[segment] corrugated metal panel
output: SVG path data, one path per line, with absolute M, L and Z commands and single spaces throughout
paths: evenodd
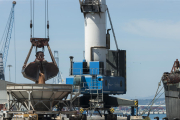
M 170 97 L 174 97 L 178 98 L 179 96 L 179 91 L 166 91 L 165 94 L 165 96 Z
M 173 120 L 175 118 L 180 118 L 180 113 L 179 115 L 180 107 L 180 99 L 178 98 L 179 94 L 179 91 L 165 91 L 165 95 L 166 95 L 165 99 L 166 105 L 166 116 L 167 116 L 169 120 Z

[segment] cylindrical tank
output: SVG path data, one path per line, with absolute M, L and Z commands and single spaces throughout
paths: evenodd
M 104 62 L 104 68 L 106 68 L 106 56 L 107 52 L 106 45 L 106 12 L 107 8 L 106 4 L 106 0 L 99 0 L 101 9 L 101 12 L 97 13 L 92 12 L 88 13 L 84 13 L 85 25 L 85 58 L 89 67 L 89 62 L 92 61 L 99 61 Z

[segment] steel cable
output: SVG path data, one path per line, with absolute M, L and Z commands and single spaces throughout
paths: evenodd
M 35 24 L 34 23 L 34 0 L 33 1 L 33 38 L 34 36 L 34 28 Z
M 145 110 L 148 109 L 149 105 L 150 106 L 154 99 L 152 100 L 151 101 L 148 106 L 147 106 Z M 163 88 L 163 86 L 160 91 L 159 91 L 155 97 L 160 93 Z
M 45 39 L 46 37 L 46 0 L 45 1 Z
M 152 105 L 151 103 L 151 108 L 152 106 L 164 93 L 165 92 L 161 93 L 161 94 L 155 101 L 155 102 L 154 101 Z M 144 113 L 148 111 L 148 109 L 147 111 L 149 104 L 144 111 L 143 111 L 141 115 L 145 114 Z M 150 107 L 149 112 L 151 109 Z

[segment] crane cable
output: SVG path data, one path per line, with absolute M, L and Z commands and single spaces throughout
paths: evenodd
M 45 39 L 46 37 L 46 0 L 45 1 Z
M 33 1 L 33 38 L 34 36 L 34 0 Z
M 34 18 L 35 4 L 34 0 L 30 0 L 30 16 L 32 25 L 31 32 L 31 39 L 33 37 L 34 39 L 34 25 L 35 23 Z M 49 39 L 49 25 L 48 10 L 48 0 L 45 0 L 45 38 L 48 37 Z M 46 34 L 47 33 L 47 37 Z M 47 32 L 46 31 L 47 29 Z
M 107 12 L 109 19 L 112 31 L 114 38 L 115 43 L 117 51 L 119 50 L 116 38 L 113 26 L 112 21 L 110 16 L 109 9 L 107 7 Z
M 32 0 L 30 0 L 30 19 L 31 17 L 30 22 L 30 27 L 31 31 L 30 38 L 32 38 Z
M 47 36 L 49 39 L 49 23 L 48 10 L 48 0 L 47 1 Z
M 155 100 L 154 98 L 145 109 L 142 113 L 141 115 L 145 113 L 143 112 L 146 112 L 149 106 L 153 104 L 152 102 Z M 163 86 L 160 91 L 154 96 L 157 97 L 159 93 L 160 93 L 163 88 Z M 157 100 L 158 99 L 156 99 L 156 100 Z
M 148 108 L 152 103 L 154 100 L 153 98 L 152 100 L 146 108 L 145 110 L 148 109 Z M 160 91 L 159 91 L 155 97 L 157 97 L 160 92 L 162 91 L 163 87 L 162 87 Z
M 158 95 L 161 91 L 163 89 L 163 87 L 160 89 L 160 91 L 158 91 L 159 90 L 159 88 L 161 86 L 161 80 L 163 79 L 161 78 L 160 82 L 158 83 L 158 87 L 156 91 L 156 93 L 152 101 L 149 103 L 149 105 L 145 108 L 148 109 L 149 106 L 151 104 L 151 106 L 148 113 L 148 116 L 149 116 L 150 111 L 153 104 L 154 104 L 154 100 L 156 101 L 156 100 L 159 99 L 159 97 L 156 99 L 157 96 L 158 96 Z M 144 114 L 144 111 L 146 111 L 145 109 L 141 115 Z M 161 96 L 164 92 L 160 96 Z M 155 99 L 156 99 L 156 100 Z
M 147 109 L 143 111 L 141 115 L 145 114 L 144 113 L 148 111 L 149 113 L 151 111 L 151 107 L 150 110 L 147 110 Z M 165 93 L 163 92 L 155 101 L 154 103 Z M 158 106 L 158 107 L 162 105 L 163 104 L 165 103 L 163 103 Z M 152 108 L 153 103 L 151 106 Z
M 153 102 L 149 110 L 148 115 L 148 117 L 151 110 L 151 108 L 154 103 L 154 101 L 156 97 L 158 94 L 159 87 L 161 86 L 161 82 L 162 78 L 161 77 L 159 84 L 158 82 L 158 87 L 156 93 L 154 97 Z

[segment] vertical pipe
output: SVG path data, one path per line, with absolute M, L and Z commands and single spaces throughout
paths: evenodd
M 70 59 L 70 75 L 73 75 L 73 58 L 75 57 L 71 56 L 69 57 Z

